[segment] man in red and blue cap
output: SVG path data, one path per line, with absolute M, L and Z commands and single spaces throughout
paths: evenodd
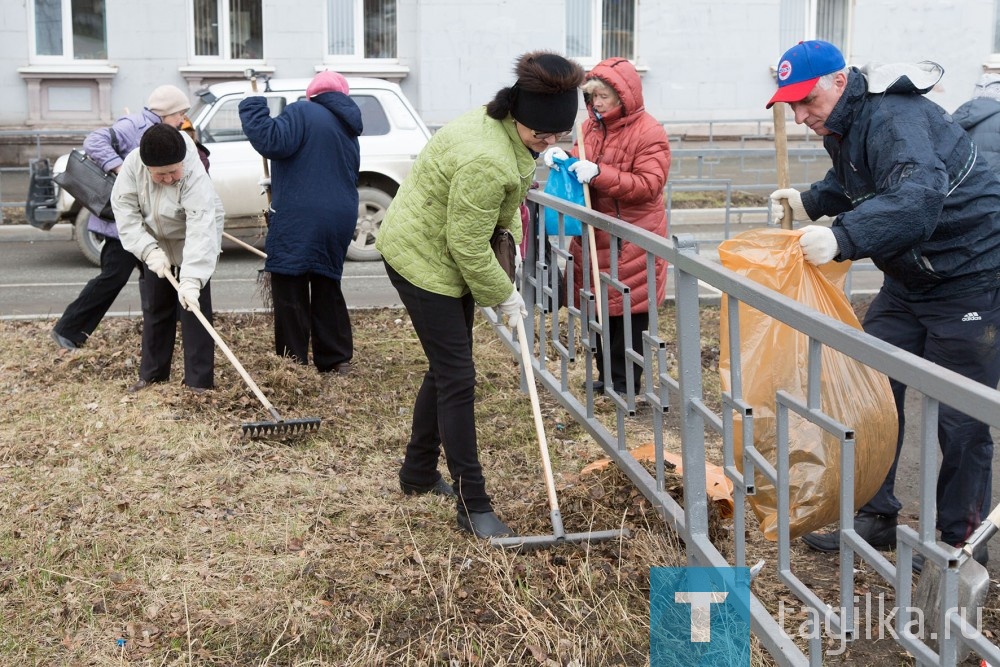
M 800 244 L 805 261 L 816 264 L 870 257 L 884 275 L 884 284 L 866 312 L 864 331 L 909 352 L 995 389 L 1000 379 L 1000 354 L 995 335 L 1000 326 L 1000 183 L 965 132 L 942 108 L 925 97 L 944 73 L 934 62 L 846 68 L 843 54 L 832 44 L 817 40 L 798 43 L 779 58 L 777 71 L 778 89 L 766 106 L 788 102 L 796 120 L 821 136 L 834 165 L 823 179 L 803 193 L 791 188 L 772 192 L 772 216 L 782 218 L 781 199 L 788 199 L 795 220 L 816 220 L 826 215 L 834 218 L 831 226 L 803 226 Z M 957 547 L 963 544 L 988 513 L 991 496 L 993 444 L 989 426 L 942 402 L 938 418 L 938 436 L 943 457 L 937 485 L 937 524 L 942 540 Z M 904 384 L 890 380 L 899 418 L 896 458 L 880 490 L 856 514 L 853 527 L 861 537 L 877 548 L 893 547 L 900 503 L 894 494 L 895 472 L 904 436 Z M 805 535 L 803 539 L 813 549 L 830 552 L 840 550 L 838 532 Z M 985 546 L 973 555 L 982 563 L 988 558 Z M 915 554 L 915 569 L 924 562 Z

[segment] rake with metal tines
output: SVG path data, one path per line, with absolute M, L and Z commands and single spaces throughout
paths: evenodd
M 284 420 L 268 400 L 225 342 L 205 317 L 196 304 L 192 304 L 191 310 L 208 332 L 264 407 L 273 417 L 274 421 L 251 422 L 242 424 L 243 434 L 252 437 L 274 434 L 291 434 L 318 429 L 321 423 L 320 418 L 307 418 Z M 179 285 L 173 275 L 168 272 L 165 276 L 174 288 L 179 291 Z
M 549 535 L 533 536 L 495 537 L 490 540 L 490 545 L 517 551 L 544 548 L 569 543 L 579 543 L 588 544 L 601 541 L 626 538 L 631 535 L 627 529 L 588 532 L 584 533 L 566 533 L 564 529 L 555 486 L 537 391 L 533 371 L 531 354 L 528 348 L 527 337 L 521 318 L 516 321 L 516 330 L 519 341 L 522 365 L 524 370 L 532 409 L 541 458 L 544 480 L 548 497 L 553 534 Z

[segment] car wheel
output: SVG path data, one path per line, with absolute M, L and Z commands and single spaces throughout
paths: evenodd
M 85 208 L 81 208 L 76 217 L 75 224 L 75 237 L 78 245 L 84 256 L 92 263 L 98 267 L 101 263 L 101 251 L 105 242 L 95 234 L 87 229 L 90 216 L 90 212 Z
M 357 225 L 355 231 L 354 237 L 347 250 L 347 259 L 355 261 L 374 261 L 379 260 L 381 256 L 375 247 L 376 239 L 387 209 L 392 201 L 392 196 L 381 190 L 369 187 L 359 187 L 359 204 Z

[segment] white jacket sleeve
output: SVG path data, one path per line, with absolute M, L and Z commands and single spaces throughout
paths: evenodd
M 180 203 L 186 215 L 183 256 L 180 268 L 180 277 L 198 279 L 203 287 L 214 272 L 221 249 L 222 222 L 224 218 L 221 201 L 199 157 L 194 142 L 185 136 L 189 148 L 184 161 L 185 177 L 181 184 Z

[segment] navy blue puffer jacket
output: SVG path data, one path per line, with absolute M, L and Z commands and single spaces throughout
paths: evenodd
M 867 78 L 852 67 L 844 93 L 825 123 L 834 134 L 824 137 L 824 145 L 834 163 L 824 180 L 816 183 L 801 197 L 808 216 L 814 220 L 824 215 L 836 216 L 832 229 L 840 249 L 837 260 L 871 258 L 885 276 L 884 289 L 903 299 L 923 301 L 976 293 L 1000 287 L 1000 184 L 986 160 L 978 156 L 966 132 L 940 106 L 925 98 L 905 76 L 881 93 L 869 93 Z
M 979 97 L 962 104 L 953 114 L 954 119 L 967 131 L 977 146 L 980 155 L 985 156 L 990 162 L 995 173 L 1000 174 L 1000 100 L 984 97 Z
M 273 195 L 266 246 L 265 271 L 292 276 L 315 273 L 337 280 L 341 279 L 348 246 L 352 240 L 357 221 L 359 200 L 357 186 L 360 163 L 359 137 L 363 129 L 360 109 L 349 96 L 338 92 L 327 92 L 289 105 L 275 119 L 269 116 L 266 100 L 260 96 L 250 97 L 240 102 L 239 109 L 244 131 L 254 148 L 271 161 L 271 183 Z

